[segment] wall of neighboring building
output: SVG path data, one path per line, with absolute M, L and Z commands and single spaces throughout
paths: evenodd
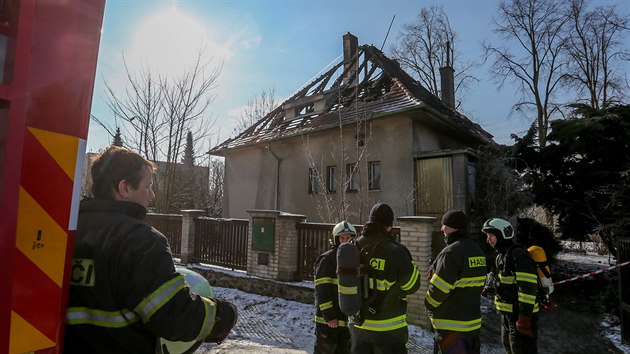
M 223 217 L 240 218 L 248 218 L 248 209 L 276 210 L 276 192 L 277 162 L 273 155 L 262 145 L 237 150 L 226 153 L 225 164 L 223 210 Z
M 100 155 L 96 153 L 92 153 L 88 152 L 85 156 L 83 167 L 82 177 L 81 192 L 81 197 L 92 197 L 91 189 L 92 183 L 91 168 L 95 160 L 98 156 Z

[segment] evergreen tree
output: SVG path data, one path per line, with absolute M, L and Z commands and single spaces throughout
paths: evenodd
M 530 175 L 536 203 L 543 206 L 558 218 L 558 224 L 563 238 L 582 240 L 593 234 L 600 235 L 612 254 L 616 256 L 615 239 L 619 236 L 618 229 L 624 222 L 630 204 L 628 200 L 627 173 L 630 167 L 630 105 L 618 106 L 598 111 L 587 105 L 574 105 L 575 110 L 572 119 L 553 121 L 551 125 L 551 132 L 547 138 L 549 145 L 542 148 L 535 146 L 530 136 L 516 138 L 515 153 L 516 160 L 524 162 L 518 167 Z
M 186 143 L 184 151 L 184 155 L 181 162 L 184 164 L 185 168 L 191 169 L 195 164 L 194 157 L 194 152 L 193 139 L 192 132 L 188 131 L 186 139 Z
M 116 129 L 116 132 L 113 139 L 112 145 L 114 146 L 123 147 L 123 143 L 121 135 L 120 129 L 118 126 Z

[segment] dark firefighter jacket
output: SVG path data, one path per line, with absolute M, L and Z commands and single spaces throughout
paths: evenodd
M 141 205 L 131 202 L 89 199 L 81 202 L 73 258 L 70 293 L 66 322 L 65 353 L 155 353 L 157 338 L 161 337 L 173 341 L 187 341 L 200 340 L 207 337 L 214 325 L 215 315 L 215 304 L 210 300 L 190 293 L 181 274 L 175 272 L 172 256 L 165 236 L 143 222 L 147 210 Z
M 370 256 L 369 261 L 370 267 L 369 274 L 370 299 L 362 301 L 361 315 L 353 325 L 355 330 L 353 333 L 359 341 L 379 343 L 406 343 L 408 334 L 406 317 L 407 303 L 407 296 L 416 292 L 420 286 L 421 282 L 418 269 L 413 261 L 410 253 L 406 247 L 396 242 L 391 236 L 378 229 L 371 228 L 369 223 L 357 239 L 356 244 L 361 251 L 363 257 L 366 249 Z
M 535 262 L 531 258 L 525 248 L 519 245 L 512 245 L 507 251 L 498 253 L 496 260 L 496 271 L 498 276 L 495 279 L 496 288 L 495 303 L 496 309 L 502 313 L 507 314 L 516 314 L 520 317 L 531 317 L 532 313 L 537 313 L 539 309 L 536 297 L 538 285 L 538 280 Z
M 315 322 L 327 326 L 327 322 L 335 319 L 339 320 L 339 327 L 347 327 L 347 316 L 339 309 L 338 292 L 338 281 L 336 271 L 337 266 L 336 255 L 338 247 L 334 248 L 325 252 L 316 260 L 315 267 L 315 277 L 314 282 L 315 286 L 316 314 Z
M 433 263 L 434 272 L 431 278 L 425 300 L 425 305 L 431 314 L 430 318 L 433 328 L 446 331 L 467 332 L 481 329 L 480 298 L 487 272 L 486 257 L 478 245 L 467 235 L 459 230 L 446 236 L 446 246 L 438 255 Z

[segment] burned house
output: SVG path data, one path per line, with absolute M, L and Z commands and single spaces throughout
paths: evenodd
M 309 221 L 334 222 L 343 218 L 355 223 L 364 223 L 374 202 L 381 201 L 390 204 L 397 216 L 420 215 L 437 216 L 452 208 L 468 210 L 475 197 L 475 151 L 479 146 L 493 141 L 490 134 L 454 109 L 454 70 L 450 67 L 441 68 L 443 99 L 437 98 L 406 73 L 396 62 L 371 45 L 358 45 L 358 38 L 347 32 L 343 37 L 343 59 L 297 92 L 270 113 L 236 136 L 225 141 L 210 150 L 210 154 L 225 157 L 224 198 L 223 217 L 247 217 L 247 209 L 266 209 L 306 215 Z

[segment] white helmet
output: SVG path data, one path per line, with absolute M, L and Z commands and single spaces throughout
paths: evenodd
M 485 232 L 490 232 L 496 236 L 501 236 L 502 239 L 509 240 L 513 239 L 514 235 L 514 229 L 512 225 L 507 221 L 502 219 L 497 218 L 493 218 L 486 221 L 483 226 L 482 230 L 485 234 Z
M 331 236 L 331 242 L 333 246 L 339 245 L 339 236 L 344 235 L 356 236 L 356 230 L 354 226 L 350 223 L 346 221 L 342 221 L 334 226 Z

